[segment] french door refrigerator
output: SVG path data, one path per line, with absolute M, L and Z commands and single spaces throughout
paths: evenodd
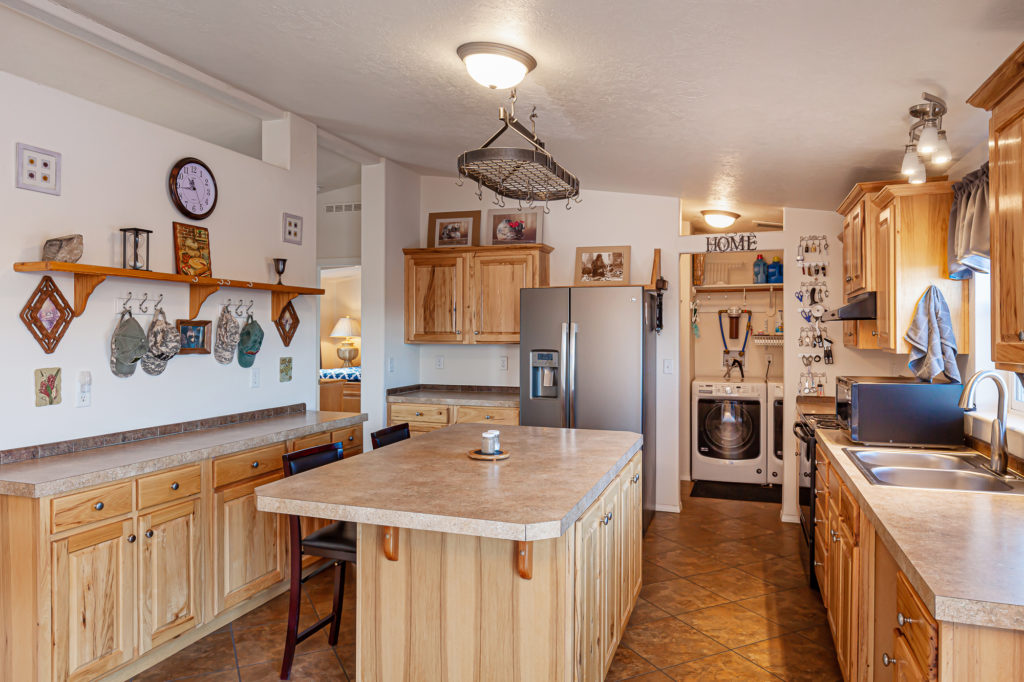
M 520 295 L 520 421 L 521 425 L 589 429 L 624 430 L 643 434 L 643 530 L 647 528 L 654 514 L 656 481 L 655 405 L 656 395 L 656 296 L 639 286 L 559 287 L 522 289 Z

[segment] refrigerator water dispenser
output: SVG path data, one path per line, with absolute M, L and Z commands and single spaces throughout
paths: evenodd
M 557 398 L 559 394 L 558 378 L 559 352 L 552 350 L 531 350 L 530 355 L 531 378 L 530 383 L 530 395 L 531 399 L 542 398 Z

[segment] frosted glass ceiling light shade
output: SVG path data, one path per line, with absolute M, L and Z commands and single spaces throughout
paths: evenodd
M 944 164 L 949 162 L 952 157 L 950 148 L 947 140 L 945 131 L 938 131 L 938 142 L 932 154 L 931 162 L 938 164 Z
M 491 42 L 470 42 L 458 47 L 457 54 L 463 61 L 470 76 L 480 84 L 492 89 L 506 89 L 516 87 L 529 72 L 537 66 L 536 60 L 524 51 L 513 47 Z
M 922 184 L 926 181 L 926 177 L 923 171 L 920 173 L 909 176 L 908 181 L 909 184 Z
M 921 130 L 917 145 L 918 150 L 921 154 L 930 155 L 935 151 L 939 143 L 939 138 L 937 126 L 935 120 L 930 120 L 925 123 Z
M 733 225 L 740 216 L 740 214 L 723 210 L 702 210 L 701 214 L 708 225 L 717 228 L 727 228 Z
M 906 149 L 901 170 L 902 174 L 911 177 L 917 175 L 924 175 L 925 171 L 924 165 L 919 156 L 915 145 L 906 145 Z

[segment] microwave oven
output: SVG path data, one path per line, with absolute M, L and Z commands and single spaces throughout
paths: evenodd
M 964 385 L 955 383 L 929 383 L 913 377 L 870 377 L 842 376 L 836 378 L 836 409 L 839 420 L 853 441 L 866 444 L 904 446 L 956 447 L 964 446 L 964 412 L 958 405 Z

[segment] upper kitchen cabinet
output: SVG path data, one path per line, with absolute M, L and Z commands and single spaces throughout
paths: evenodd
M 486 343 L 519 343 L 519 289 L 549 286 L 549 255 L 553 248 L 542 244 L 508 246 L 405 249 L 405 335 L 407 343 L 481 344 Z
M 998 368 L 1024 373 L 1024 207 L 1024 151 L 1021 146 L 1024 135 L 1024 43 L 985 81 L 968 100 L 969 104 L 990 111 L 989 160 L 991 271 L 992 358 Z
M 947 249 L 948 221 L 952 199 L 951 183 L 943 180 L 917 184 L 888 184 L 871 199 L 878 214 L 875 220 L 877 305 L 877 348 L 898 353 L 910 353 L 910 347 L 903 337 L 910 323 L 919 300 L 932 284 L 939 289 L 947 302 L 959 354 L 969 353 L 969 305 L 967 281 L 948 279 Z

